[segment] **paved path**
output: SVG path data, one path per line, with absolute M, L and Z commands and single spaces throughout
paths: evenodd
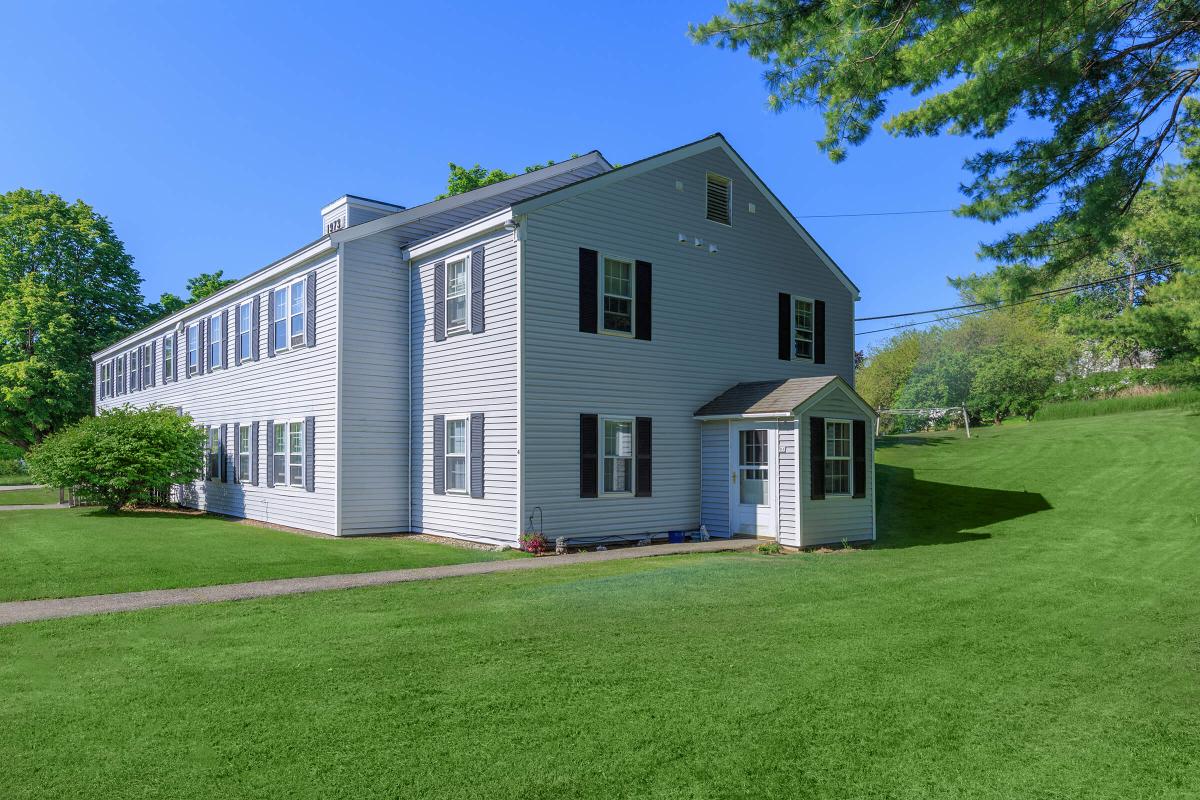
M 7 491 L 25 490 L 42 488 L 42 485 L 31 484 L 26 485 L 12 485 L 0 486 L 0 492 Z
M 21 601 L 0 603 L 0 626 L 57 618 L 146 609 L 159 607 L 219 602 L 465 576 L 536 569 L 667 555 L 752 549 L 759 543 L 753 539 L 734 539 L 680 544 L 668 544 L 621 548 L 598 553 L 592 552 L 558 556 L 471 563 L 423 568 L 270 580 L 192 588 L 158 590 L 57 599 Z
M 0 512 L 7 511 L 32 510 L 43 509 L 67 509 L 71 507 L 69 504 L 57 503 L 51 504 L 29 504 L 7 505 L 0 505 Z

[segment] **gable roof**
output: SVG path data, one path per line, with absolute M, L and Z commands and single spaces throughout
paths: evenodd
M 838 376 L 829 375 L 804 378 L 795 378 L 743 383 L 736 384 L 704 405 L 694 413 L 694 417 L 701 418 L 779 416 L 798 416 L 804 406 L 813 403 L 839 388 L 866 412 L 874 416 L 875 412 L 844 379 Z
M 743 158 L 732 147 L 722 133 L 718 132 L 699 140 L 573 183 L 569 185 L 544 192 L 513 204 L 513 213 L 524 214 L 553 203 L 561 202 L 584 192 L 603 187 L 625 179 L 713 149 L 721 149 L 746 176 L 803 241 L 810 246 L 825 266 L 831 270 L 850 292 L 854 300 L 861 298 L 859 289 L 765 184 Z

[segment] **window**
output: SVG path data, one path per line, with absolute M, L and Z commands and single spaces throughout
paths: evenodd
M 602 454 L 603 490 L 604 494 L 622 494 L 631 493 L 633 488 L 634 424 L 633 419 L 604 419 L 602 423 L 603 441 Z
M 274 442 L 272 463 L 274 485 L 285 485 L 302 486 L 304 477 L 304 436 L 303 421 L 274 423 L 272 433 Z
M 239 482 L 249 482 L 252 480 L 251 473 L 251 454 L 250 450 L 251 430 L 249 426 L 243 425 L 238 428 L 238 440 L 237 444 L 238 464 L 237 478 Z
M 222 316 L 218 314 L 208 318 L 208 356 L 207 367 L 209 371 L 222 366 L 222 359 L 225 333 L 222 328 Z
M 273 315 L 273 329 L 271 333 L 275 352 L 305 344 L 305 281 L 303 279 L 289 285 L 275 289 L 272 293 Z
M 208 455 L 207 464 L 207 480 L 218 480 L 220 476 L 219 472 L 220 466 L 219 427 L 210 427 L 208 430 L 208 444 L 207 451 Z
M 825 427 L 825 495 L 849 495 L 851 491 L 850 464 L 851 454 L 851 422 L 844 420 L 826 420 Z
M 163 338 L 163 382 L 166 383 L 174 378 L 174 335 L 168 335 Z
M 793 299 L 794 357 L 798 359 L 806 359 L 811 360 L 813 356 L 814 317 L 813 304 L 811 300 L 796 297 Z
M 468 418 L 463 417 L 447 418 L 445 422 L 445 487 L 447 492 L 467 492 L 469 487 L 467 471 L 468 455 Z
M 153 381 L 154 369 L 153 360 L 151 356 L 151 348 L 148 344 L 141 347 L 142 376 L 141 385 L 144 388 L 151 386 Z
M 601 302 L 603 331 L 625 334 L 631 334 L 633 330 L 633 262 L 608 257 L 604 257 L 603 261 Z
M 707 198 L 706 219 L 726 225 L 731 225 L 731 179 L 712 173 L 707 173 Z
M 769 432 L 766 428 L 739 431 L 740 461 L 739 500 L 742 504 L 753 505 L 767 505 L 769 468 L 768 460 L 769 452 Z
M 199 324 L 194 324 L 187 327 L 186 332 L 186 351 L 187 355 L 186 374 L 190 376 L 198 373 L 199 367 Z
M 469 255 L 465 254 L 446 263 L 445 309 L 446 315 L 446 329 L 448 333 L 465 330 L 468 324 L 469 270 Z
M 251 349 L 252 345 L 251 335 L 252 331 L 252 303 L 242 303 L 238 308 L 237 314 L 238 340 L 237 339 L 238 356 L 241 361 L 251 360 L 252 355 Z
M 125 360 L 124 356 L 118 356 L 115 360 L 114 367 L 115 394 L 124 394 L 124 383 L 125 379 L 124 366 Z
M 131 392 L 139 386 L 137 381 L 139 369 L 138 364 L 138 351 L 129 351 L 127 359 L 128 373 L 128 379 L 127 384 Z

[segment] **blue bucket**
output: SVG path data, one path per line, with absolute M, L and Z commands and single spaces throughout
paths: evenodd
M 668 542 L 672 544 L 679 544 L 684 543 L 685 539 L 683 531 L 668 531 Z

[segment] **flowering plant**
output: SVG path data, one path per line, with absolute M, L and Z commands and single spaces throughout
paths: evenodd
M 521 533 L 520 540 L 520 546 L 523 551 L 534 554 L 540 554 L 546 551 L 547 547 L 547 541 L 542 533 L 527 533 Z

